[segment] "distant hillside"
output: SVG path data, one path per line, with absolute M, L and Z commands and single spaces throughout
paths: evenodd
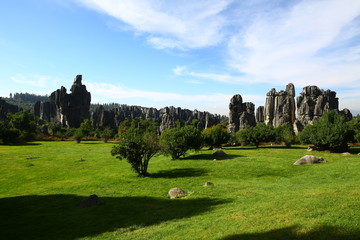
M 34 111 L 34 104 L 38 101 L 48 101 L 48 96 L 46 95 L 39 95 L 28 93 L 13 93 L 15 94 L 10 93 L 10 97 L 8 98 L 3 98 L 5 101 L 11 104 L 16 105 L 24 110 L 28 110 L 33 113 Z

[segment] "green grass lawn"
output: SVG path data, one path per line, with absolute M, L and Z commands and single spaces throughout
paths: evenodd
M 151 159 L 149 166 L 150 177 L 140 179 L 130 169 L 130 165 L 125 161 L 121 161 L 110 155 L 111 143 L 63 141 L 64 142 L 36 142 L 23 145 L 0 146 L 0 239 L 165 239 L 339 239 L 360 239 L 360 155 L 343 156 L 337 153 L 311 152 L 316 156 L 322 157 L 328 162 L 323 164 L 296 166 L 292 165 L 297 159 L 307 154 L 306 147 L 299 146 L 288 149 L 280 147 L 261 147 L 257 149 L 249 147 L 223 148 L 229 156 L 224 159 L 214 161 L 211 155 L 214 151 L 203 150 L 180 160 L 172 161 L 169 157 L 157 156 Z M 79 208 L 78 203 L 93 193 L 104 199 L 105 204 L 95 207 Z M 179 186 L 190 194 L 186 198 L 171 200 L 167 198 L 168 189 Z M 214 186 L 202 187 L 205 181 L 213 182 Z

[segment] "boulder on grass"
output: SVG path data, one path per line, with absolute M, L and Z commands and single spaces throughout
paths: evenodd
M 352 154 L 348 152 L 344 152 L 343 154 L 342 152 L 342 156 L 350 156 Z
M 205 182 L 203 186 L 205 187 L 213 185 L 213 183 L 208 181 L 206 182 Z
M 293 165 L 300 165 L 309 164 L 322 163 L 327 162 L 322 158 L 316 157 L 312 155 L 306 155 L 296 161 Z
M 168 193 L 169 198 L 172 199 L 185 197 L 187 194 L 187 192 L 177 187 L 170 189 Z
M 103 203 L 103 200 L 100 198 L 95 194 L 94 194 L 92 195 L 91 195 L 87 198 L 81 201 L 81 204 L 80 202 L 79 207 L 83 208 L 84 207 L 90 207 L 99 205 Z

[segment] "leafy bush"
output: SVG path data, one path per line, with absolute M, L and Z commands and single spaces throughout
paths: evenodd
M 199 150 L 202 145 L 202 137 L 201 133 L 197 128 L 193 126 L 187 125 L 188 126 L 174 128 L 170 129 L 166 129 L 161 136 L 161 140 L 162 152 L 166 155 L 170 155 L 174 159 L 178 159 L 182 156 L 184 156 L 186 152 L 190 149 Z
M 260 143 L 263 142 L 267 142 L 274 141 L 275 139 L 275 134 L 274 127 L 271 125 L 267 125 L 263 123 L 258 123 L 255 127 L 249 126 L 244 129 L 240 130 L 236 133 L 236 137 L 237 141 L 243 145 L 247 145 L 251 144 L 257 146 L 255 147 L 259 147 Z
M 109 139 L 113 136 L 113 131 L 110 127 L 106 127 L 101 133 L 100 135 L 104 142 L 107 143 Z
M 219 147 L 223 144 L 228 143 L 231 137 L 230 133 L 227 130 L 223 125 L 220 124 L 206 129 L 202 132 L 204 143 L 206 145 L 212 147 Z
M 325 114 L 316 122 L 312 125 L 307 125 L 304 129 L 300 134 L 300 139 L 303 143 L 308 144 L 312 144 L 319 149 L 324 150 L 329 150 L 337 152 L 344 151 L 348 150 L 348 142 L 353 141 L 354 133 L 351 129 L 350 125 L 346 123 L 344 116 L 341 115 L 335 111 L 330 111 Z
M 280 125 L 279 127 L 275 128 L 275 140 L 278 142 L 284 142 L 286 146 L 287 147 L 291 147 L 291 145 L 295 143 L 296 138 L 295 134 L 291 125 L 286 124 L 284 125 Z
M 73 136 L 77 143 L 80 143 L 81 141 L 84 137 L 85 136 L 81 128 L 77 128 L 79 129 L 76 129 L 73 135 Z

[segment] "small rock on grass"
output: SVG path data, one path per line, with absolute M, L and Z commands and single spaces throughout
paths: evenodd
M 306 155 L 296 161 L 293 165 L 300 165 L 309 164 L 322 163 L 327 162 L 322 158 L 316 157 L 312 155 Z
M 211 182 L 207 182 L 209 181 L 205 182 L 203 186 L 205 187 L 213 185 L 213 183 Z
M 168 193 L 169 198 L 172 199 L 185 197 L 188 193 L 185 191 L 177 187 L 170 189 Z

